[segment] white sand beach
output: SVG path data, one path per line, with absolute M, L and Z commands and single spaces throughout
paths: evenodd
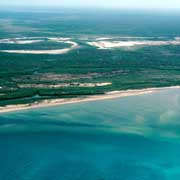
M 4 106 L 0 106 L 0 113 L 4 113 L 16 111 L 32 109 L 44 107 L 48 107 L 53 106 L 62 105 L 76 103 L 86 102 L 104 100 L 116 98 L 119 98 L 124 97 L 141 95 L 148 94 L 160 91 L 171 89 L 180 89 L 180 86 L 171 86 L 173 87 L 155 88 L 150 88 L 137 90 L 133 90 L 117 91 L 108 92 L 105 94 L 99 95 L 85 96 L 77 98 L 60 99 L 44 100 L 28 104 L 20 104 Z

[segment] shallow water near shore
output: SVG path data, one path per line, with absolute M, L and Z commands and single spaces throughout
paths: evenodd
M 56 180 L 140 180 L 180 180 L 180 159 L 179 155 L 180 149 L 180 113 L 179 109 L 180 105 L 180 89 L 170 89 L 150 94 L 98 101 L 35 109 L 17 112 L 6 113 L 0 115 L 0 179 L 7 180 L 32 180 L 36 179 L 41 180 L 51 179 Z

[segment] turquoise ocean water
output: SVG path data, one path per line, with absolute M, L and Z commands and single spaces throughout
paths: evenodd
M 52 107 L 28 110 L 24 111 L 1 114 L 0 117 L 0 180 L 180 180 L 180 90 L 176 89 L 171 89 L 144 95 L 106 100 Z

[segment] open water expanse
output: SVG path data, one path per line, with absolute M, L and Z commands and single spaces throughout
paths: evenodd
M 180 90 L 176 89 L 171 89 L 144 95 L 107 100 L 82 103 L 37 109 L 1 114 L 0 117 L 0 179 L 3 180 L 180 180 Z

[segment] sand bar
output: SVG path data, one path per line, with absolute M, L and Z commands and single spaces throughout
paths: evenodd
M 10 53 L 23 54 L 53 54 L 51 55 L 63 54 L 67 53 L 72 50 L 79 47 L 77 42 L 71 41 L 71 38 L 64 38 L 60 37 L 62 38 L 47 38 L 48 41 L 52 41 L 60 43 L 65 43 L 70 45 L 70 47 L 68 48 L 59 49 L 49 50 L 0 50 L 0 52 Z M 0 40 L 0 43 L 18 44 L 29 44 L 41 42 L 45 42 L 45 40 L 40 39 L 39 41 L 38 39 L 36 40 L 22 39 L 18 38 L 20 39 L 15 38 L 17 39 L 4 39 Z
M 107 40 L 92 42 L 87 42 L 88 45 L 96 47 L 99 49 L 104 49 L 119 48 L 128 47 L 145 46 L 157 46 L 174 45 L 180 45 L 180 41 L 177 37 L 175 40 L 163 41 L 156 41 L 158 40 L 154 41 L 147 40 L 139 41 L 107 41 Z

